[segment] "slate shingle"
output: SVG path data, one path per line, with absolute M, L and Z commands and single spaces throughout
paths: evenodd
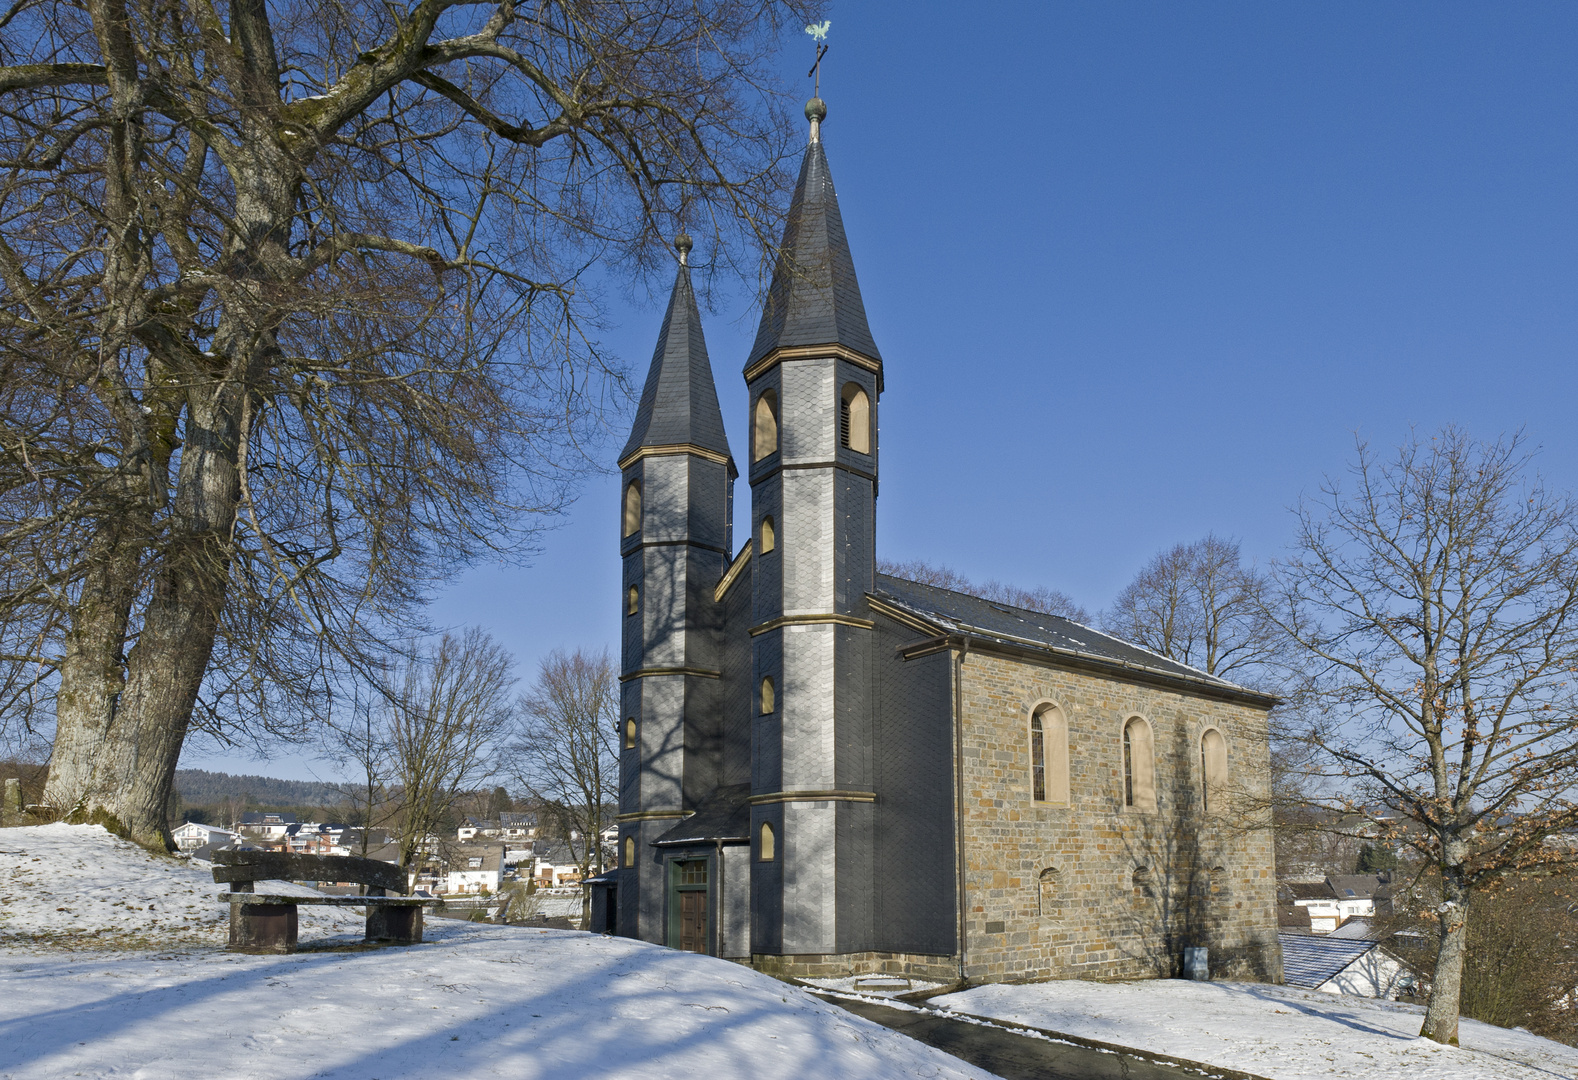
M 829 168 L 821 141 L 808 144 L 793 197 L 776 265 L 755 342 L 746 364 L 747 369 L 775 348 L 836 343 L 875 360 L 882 359 L 870 331 Z
M 692 444 L 731 457 L 688 267 L 679 267 L 629 440 L 620 454 L 620 461 L 641 447 Z

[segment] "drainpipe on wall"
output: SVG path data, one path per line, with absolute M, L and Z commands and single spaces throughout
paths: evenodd
M 724 880 L 724 858 L 721 839 L 716 839 L 717 881 L 717 904 L 716 927 L 717 956 L 722 959 L 725 955 L 725 928 L 727 915 Z
M 958 905 L 958 965 L 960 983 L 966 982 L 967 881 L 964 845 L 964 788 L 962 742 L 962 717 L 963 713 L 962 678 L 965 657 L 969 650 L 970 638 L 964 635 L 960 648 L 955 651 L 955 685 L 954 708 L 956 815 L 956 853 Z

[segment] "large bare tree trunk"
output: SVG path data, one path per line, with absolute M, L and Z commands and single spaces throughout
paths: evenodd
M 1466 887 L 1462 865 L 1456 865 L 1443 868 L 1443 902 L 1438 912 L 1438 933 L 1439 949 L 1433 975 L 1430 998 L 1420 1036 L 1445 1044 L 1458 1045 L 1459 1006 L 1465 951 L 1467 921 L 1470 890 Z

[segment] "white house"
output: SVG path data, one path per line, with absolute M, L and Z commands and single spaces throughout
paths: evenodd
M 449 861 L 445 876 L 443 890 L 446 894 L 490 892 L 497 892 L 502 881 L 503 859 L 502 846 L 490 845 L 461 849 Z
M 192 851 L 209 844 L 223 846 L 235 840 L 236 834 L 228 830 L 214 826 L 192 822 L 188 822 L 172 831 L 172 836 L 179 850 Z
M 239 825 L 239 830 L 242 834 L 260 839 L 283 841 L 291 825 L 300 825 L 294 813 L 250 812 L 244 814 Z
M 1408 968 L 1373 940 L 1316 936 L 1293 933 L 1278 933 L 1283 955 L 1284 981 L 1286 985 L 1332 993 L 1391 999 L 1412 990 L 1415 978 Z

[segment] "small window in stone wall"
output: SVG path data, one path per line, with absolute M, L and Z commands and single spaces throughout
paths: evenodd
M 1142 717 L 1132 717 L 1125 723 L 1122 734 L 1123 802 L 1125 807 L 1146 810 L 1155 810 L 1153 738 L 1150 726 Z
M 1067 804 L 1070 800 L 1068 770 L 1068 746 L 1066 721 L 1060 709 L 1052 705 L 1042 705 L 1037 708 L 1031 719 L 1030 742 L 1032 793 L 1034 801 Z
M 752 440 L 753 460 L 760 460 L 777 451 L 779 438 L 777 410 L 777 395 L 773 389 L 763 390 L 757 399 L 753 414 L 753 436 Z
M 639 588 L 635 585 L 631 585 L 627 590 L 627 595 L 626 612 L 627 616 L 632 616 L 637 614 L 639 610 Z
M 760 528 L 760 548 L 762 555 L 774 551 L 776 546 L 776 536 L 774 522 L 772 516 L 763 516 Z
M 1050 920 L 1059 918 L 1061 914 L 1061 894 L 1060 871 L 1053 866 L 1041 870 L 1038 880 L 1038 912 L 1041 918 Z
M 627 868 L 635 866 L 635 841 L 633 837 L 626 837 L 624 844 L 624 856 L 623 865 Z
M 760 827 L 759 836 L 758 859 L 762 862 L 771 862 L 775 860 L 776 852 L 775 833 L 770 823 L 763 822 Z
M 637 727 L 636 720 L 632 717 L 628 717 L 625 722 L 624 749 L 632 749 L 636 747 L 637 733 Z
M 840 442 L 845 448 L 864 454 L 870 454 L 870 409 L 869 398 L 859 384 L 850 382 L 842 388 L 840 406 Z
M 1228 777 L 1227 747 L 1225 740 L 1219 731 L 1213 728 L 1206 731 L 1201 739 L 1201 787 L 1202 809 L 1208 812 L 1222 810 L 1221 804 Z
M 776 707 L 775 696 L 775 689 L 773 679 L 769 676 L 762 678 L 760 686 L 760 715 L 768 715 L 774 712 Z
M 634 480 L 626 486 L 623 511 L 623 526 L 622 535 L 627 537 L 639 532 L 641 525 L 642 498 L 641 487 L 639 480 Z

